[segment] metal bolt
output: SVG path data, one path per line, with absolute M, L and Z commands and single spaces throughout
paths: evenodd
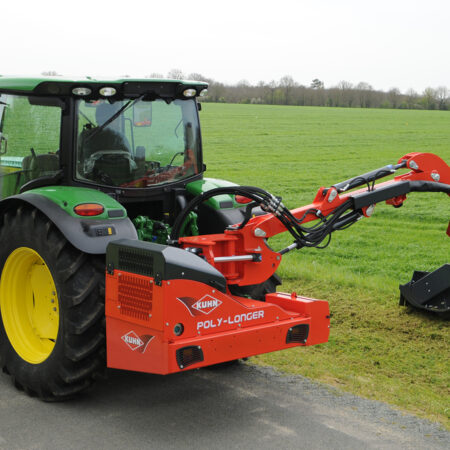
M 215 293 L 215 290 L 213 288 L 212 293 Z
M 338 194 L 336 189 L 332 189 L 328 197 L 328 201 L 329 203 L 334 202 L 332 201 L 336 198 L 337 194 Z
M 168 280 L 167 285 L 170 285 L 170 281 L 169 282 Z
M 202 348 L 199 346 L 196 347 L 200 350 Z
M 366 210 L 366 215 L 370 217 L 373 213 L 375 208 L 375 206 L 376 205 L 372 204 L 368 206 Z
M 278 260 L 280 260 L 280 256 L 279 255 L 275 258 Z
M 419 168 L 418 164 L 413 160 L 412 159 L 409 163 L 409 167 L 414 170 L 418 170 Z
M 169 326 L 169 324 L 170 323 L 166 322 L 166 326 Z
M 53 307 L 53 311 L 57 311 L 57 308 L 55 307 Z
M 55 299 L 51 299 L 51 303 L 55 303 Z
M 52 295 L 56 295 L 56 292 L 54 291 L 52 291 Z
M 292 328 L 290 328 L 289 331 L 292 332 Z
M 148 314 L 148 317 L 151 318 L 152 316 L 152 314 Z
M 277 315 L 276 320 L 279 320 L 279 317 Z
M 183 369 L 185 367 L 182 365 L 180 365 L 180 369 Z
M 149 284 L 153 284 L 153 280 L 149 280 Z
M 435 182 L 439 182 L 440 178 L 440 177 L 439 173 L 435 172 L 433 172 L 432 174 L 431 172 L 431 177 Z
M 238 327 L 241 327 L 241 324 L 238 324 Z
M 118 277 L 121 277 L 122 275 L 122 273 L 118 273 Z
M 186 274 L 183 272 L 181 272 L 181 276 L 184 276 Z
M 122 307 L 119 305 L 116 307 L 119 309 Z
M 256 228 L 254 231 L 254 235 L 257 237 L 266 237 L 266 232 L 260 228 Z

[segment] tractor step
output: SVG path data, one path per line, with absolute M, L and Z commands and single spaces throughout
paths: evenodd
M 415 271 L 410 282 L 399 286 L 400 290 L 400 305 L 404 305 L 408 304 L 414 307 L 427 310 L 433 312 L 442 313 L 446 313 L 450 312 L 450 264 L 445 264 L 433 272 L 419 271 Z

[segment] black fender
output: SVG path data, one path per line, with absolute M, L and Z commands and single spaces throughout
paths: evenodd
M 92 254 L 106 254 L 106 248 L 109 243 L 119 239 L 125 239 L 138 240 L 136 229 L 128 217 L 115 219 L 105 219 L 99 220 L 74 217 L 63 210 L 55 203 L 42 195 L 29 193 L 12 196 L 0 202 L 0 219 L 2 222 L 2 217 L 5 211 L 9 209 L 15 209 L 24 204 L 33 206 L 48 218 L 74 247 L 85 253 Z

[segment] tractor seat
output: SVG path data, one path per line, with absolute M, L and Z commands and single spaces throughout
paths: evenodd
M 22 162 L 22 166 L 24 181 L 27 182 L 40 177 L 52 175 L 60 169 L 59 162 L 59 158 L 57 154 L 47 153 L 49 154 L 44 154 L 30 155 L 23 158 Z

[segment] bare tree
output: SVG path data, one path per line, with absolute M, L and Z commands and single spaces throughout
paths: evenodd
M 418 101 L 418 95 L 416 91 L 411 88 L 406 92 L 406 103 L 409 109 L 413 109 L 417 103 Z
M 343 80 L 338 83 L 338 88 L 340 92 L 340 98 L 339 105 L 336 106 L 346 106 L 350 107 L 353 105 L 355 97 L 354 94 L 353 87 L 352 83 Z
M 203 75 L 199 73 L 190 73 L 187 77 L 187 79 L 191 80 L 208 82 L 209 83 L 213 81 L 212 79 L 209 79 Z
M 224 84 L 218 82 L 214 82 L 209 85 L 208 90 L 208 95 L 207 99 L 213 102 L 223 102 L 227 101 L 226 96 L 226 92 L 227 92 L 226 88 Z
M 421 98 L 422 103 L 426 109 L 436 109 L 437 101 L 436 96 L 436 92 L 433 88 L 429 87 L 424 90 L 424 91 L 422 95 L 422 100 Z
M 368 108 L 372 106 L 372 97 L 373 87 L 369 84 L 366 82 L 360 82 L 356 87 L 356 94 L 358 98 L 360 108 Z
M 388 91 L 387 96 L 390 103 L 393 108 L 398 108 L 399 104 L 400 104 L 401 94 L 400 90 L 398 88 L 394 87 Z
M 180 69 L 173 69 L 168 72 L 168 78 L 173 79 L 181 80 L 185 78 L 184 74 L 183 73 Z
M 164 78 L 163 74 L 157 72 L 154 72 L 150 73 L 151 74 L 145 76 L 145 78 L 157 79 L 161 79 Z
M 445 110 L 449 109 L 449 104 L 450 100 L 449 95 L 449 90 L 444 86 L 439 86 L 435 91 L 435 95 L 437 99 L 438 103 L 438 108 L 441 110 Z
M 284 102 L 285 104 L 289 104 L 291 99 L 290 98 L 292 90 L 296 85 L 296 84 L 292 77 L 288 75 L 286 75 L 280 79 L 280 83 L 279 84 L 283 91 L 284 95 Z
M 270 104 L 274 104 L 275 97 L 275 93 L 277 88 L 277 83 L 274 81 L 276 80 L 271 80 L 268 84 L 269 96 L 270 100 L 269 102 Z

